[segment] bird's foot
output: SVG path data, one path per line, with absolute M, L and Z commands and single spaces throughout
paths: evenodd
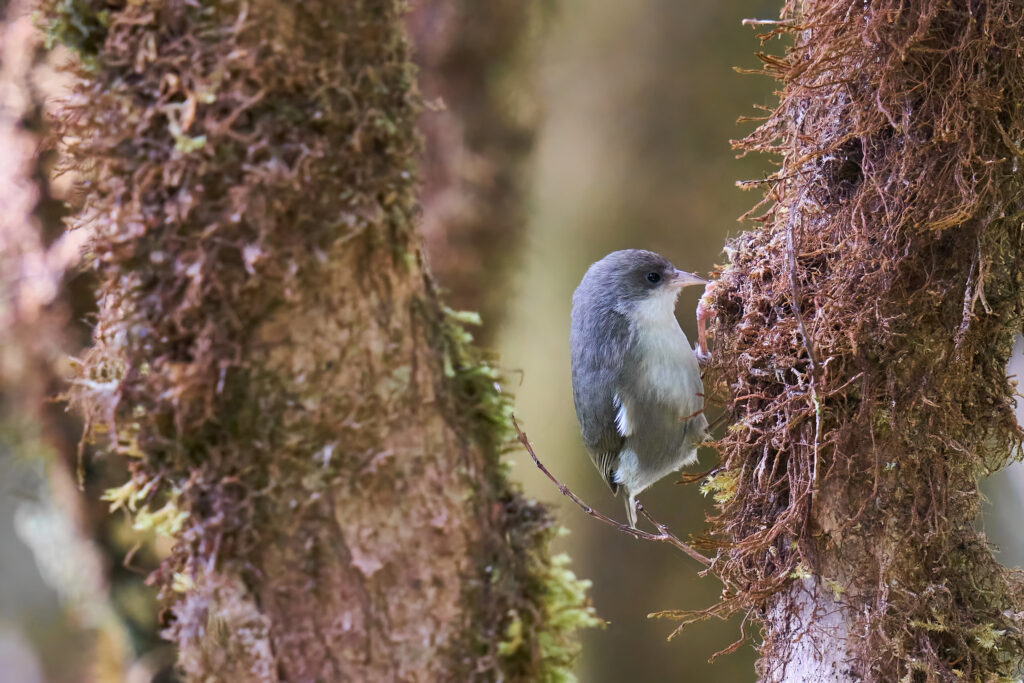
M 714 287 L 717 281 L 711 281 L 705 287 L 705 289 L 698 303 L 696 310 L 698 333 L 698 340 L 694 350 L 695 355 L 700 365 L 704 366 L 711 357 L 707 343 L 707 336 L 706 327 L 708 318 L 712 316 L 713 310 L 711 301 L 714 293 Z
M 637 524 L 637 511 L 642 509 L 642 505 L 637 501 L 635 495 L 629 495 L 626 500 L 626 507 L 627 515 L 630 527 L 634 529 L 638 529 Z
M 694 353 L 700 367 L 704 367 L 711 356 L 708 350 L 699 343 L 694 346 Z

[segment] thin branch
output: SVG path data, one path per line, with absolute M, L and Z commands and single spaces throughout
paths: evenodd
M 528 452 L 536 466 L 556 485 L 561 493 L 572 501 L 587 514 L 621 531 L 638 539 L 659 542 L 665 542 L 675 547 L 703 565 L 708 566 L 712 565 L 712 560 L 682 541 L 668 530 L 665 526 L 656 520 L 642 505 L 638 506 L 641 515 L 657 528 L 658 534 L 646 532 L 617 521 L 592 508 L 555 477 L 538 458 L 527 436 L 521 429 L 513 415 L 512 420 L 518 440 Z

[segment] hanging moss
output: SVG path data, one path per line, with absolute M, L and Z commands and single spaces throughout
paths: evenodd
M 836 646 L 858 655 L 848 666 L 856 680 L 986 681 L 1012 679 L 1024 656 L 1023 601 L 1021 575 L 999 566 L 978 529 L 978 478 L 1019 456 L 1021 436 L 1013 415 L 1013 388 L 1004 374 L 1014 334 L 1021 329 L 1024 298 L 1020 164 L 1024 125 L 1024 5 L 1015 0 L 958 3 L 930 0 L 853 3 L 830 0 L 787 1 L 779 26 L 763 38 L 786 34 L 793 42 L 784 55 L 761 55 L 766 70 L 781 81 L 780 103 L 738 149 L 775 155 L 781 162 L 759 207 L 747 216 L 760 225 L 727 244 L 728 261 L 708 300 L 717 315 L 711 385 L 738 422 L 717 444 L 736 493 L 721 500 L 711 527 L 725 545 L 713 569 L 731 588 L 710 616 L 743 610 L 764 620 L 763 667 L 783 663 L 799 638 L 784 609 L 793 578 L 820 577 L 840 602 L 848 633 Z

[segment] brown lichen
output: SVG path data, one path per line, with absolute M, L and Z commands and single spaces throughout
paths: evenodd
M 846 642 L 834 645 L 858 654 L 851 672 L 868 680 L 990 680 L 1015 673 L 1024 653 L 1022 578 L 998 565 L 974 523 L 978 513 L 978 478 L 1018 457 L 1021 435 L 1012 413 L 1014 389 L 1004 374 L 1014 333 L 1021 328 L 1024 300 L 1021 184 L 1019 174 L 1024 126 L 1024 5 L 1014 0 L 955 3 L 932 0 L 851 3 L 834 0 L 788 1 L 779 30 L 794 41 L 783 57 L 763 55 L 766 69 L 783 83 L 779 106 L 737 148 L 781 157 L 755 218 L 763 226 L 732 240 L 713 302 L 718 315 L 711 377 L 737 423 L 718 443 L 726 471 L 736 478 L 735 495 L 721 501 L 712 529 L 726 545 L 713 569 L 727 584 L 724 602 L 708 614 L 750 609 L 764 617 L 763 668 L 785 660 L 798 635 L 786 631 L 795 623 L 760 610 L 784 604 L 792 579 L 813 574 L 834 590 L 851 620 Z

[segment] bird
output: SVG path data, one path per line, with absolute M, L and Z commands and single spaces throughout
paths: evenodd
M 698 445 L 706 438 L 708 423 L 703 411 L 703 388 L 698 357 L 676 319 L 674 309 L 680 291 L 688 286 L 709 284 L 707 279 L 675 268 L 669 260 L 652 251 L 631 249 L 612 252 L 589 267 L 572 298 L 570 342 L 573 397 L 582 439 L 590 457 L 614 495 L 623 488 L 629 526 L 636 529 L 638 495 L 666 475 L 696 461 Z

